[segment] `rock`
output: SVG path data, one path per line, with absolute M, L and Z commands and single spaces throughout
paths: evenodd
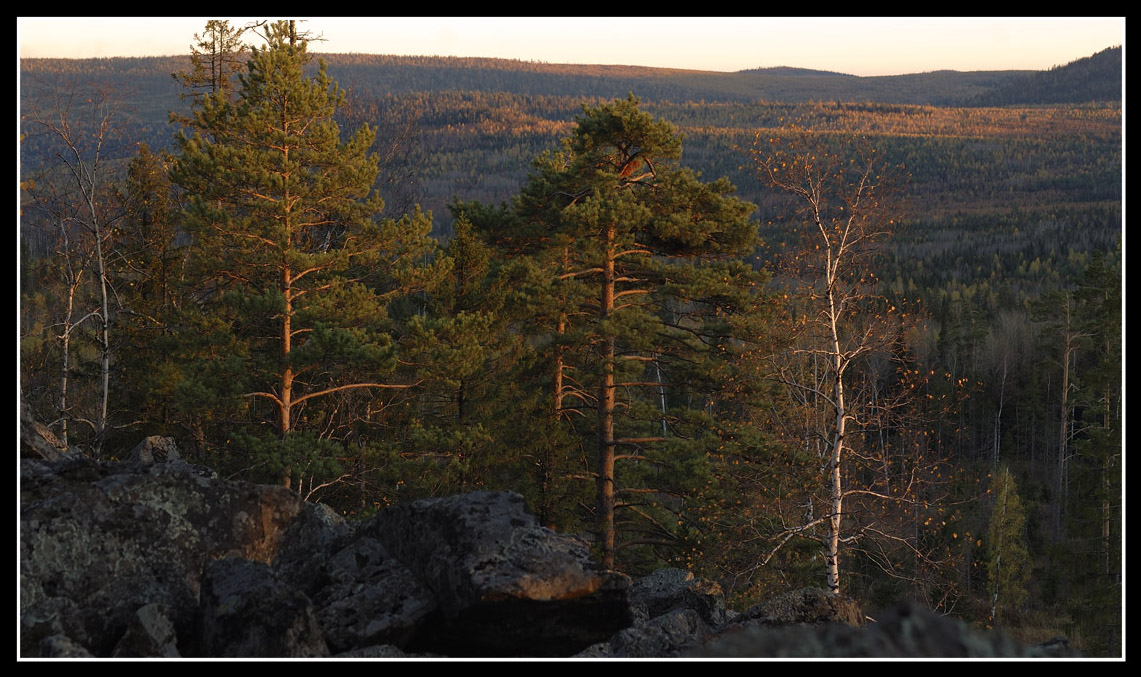
M 218 480 L 211 472 L 184 463 L 139 465 L 96 462 L 82 457 L 52 462 L 25 458 L 21 463 L 21 524 L 20 535 L 21 653 L 36 656 L 39 641 L 52 634 L 65 634 L 97 656 L 109 656 L 141 607 L 157 602 L 165 606 L 181 642 L 193 637 L 202 568 L 206 562 L 231 555 L 267 563 L 273 560 L 281 549 L 287 526 L 315 508 L 284 488 Z M 194 655 L 194 647 L 187 646 L 182 655 Z
M 58 634 L 43 638 L 39 644 L 39 657 L 46 658 L 94 658 L 83 646 L 76 643 L 65 635 Z
M 121 658 L 166 657 L 179 657 L 174 626 L 168 615 L 167 610 L 162 604 L 147 604 L 139 609 L 131 619 L 125 634 L 119 641 L 112 653 L 112 657 Z
M 633 582 L 621 574 L 601 570 L 591 559 L 586 541 L 540 527 L 517 493 L 485 492 L 421 501 L 384 510 L 363 523 L 348 523 L 326 507 L 310 504 L 284 488 L 223 481 L 212 472 L 166 455 L 166 462 L 105 463 L 79 457 L 21 459 L 20 484 L 20 654 L 25 657 L 361 657 L 456 656 L 923 658 L 1077 656 L 1059 640 L 1037 647 L 1022 647 L 1001 633 L 980 633 L 957 621 L 906 604 L 866 628 L 858 603 L 813 587 L 773 596 L 738 616 L 727 609 L 719 586 L 679 569 L 664 569 Z
M 736 623 L 744 623 L 755 622 L 770 625 L 841 623 L 857 627 L 864 625 L 865 617 L 857 602 L 846 595 L 834 595 L 827 591 L 819 588 L 805 588 L 784 593 L 758 603 L 736 618 Z
M 626 576 L 599 570 L 590 558 L 586 542 L 539 527 L 517 494 L 483 493 L 427 501 L 386 510 L 368 522 L 352 526 L 327 508 L 307 503 L 285 488 L 224 481 L 208 470 L 165 455 L 166 462 L 147 463 L 158 447 L 148 442 L 129 464 L 101 462 L 79 457 L 52 462 L 26 458 L 21 465 L 21 654 L 39 656 L 43 639 L 55 637 L 52 651 L 82 650 L 94 656 L 292 656 L 396 650 L 415 655 L 570 655 L 631 624 Z
M 343 517 L 323 504 L 306 504 L 307 508 L 300 513 L 284 527 L 272 565 L 276 574 L 284 581 L 304 591 L 311 596 L 318 590 L 331 582 L 328 556 L 314 556 L 314 553 L 328 554 L 337 552 L 353 537 L 352 530 Z
M 330 559 L 328 567 L 331 583 L 320 590 L 314 598 L 318 619 L 330 650 L 335 653 L 347 651 L 354 647 L 380 645 L 407 646 L 438 606 L 432 593 L 402 564 L 389 556 L 375 539 L 362 537 L 338 552 Z
M 328 656 L 329 652 L 316 617 L 312 602 L 303 592 L 281 582 L 267 564 L 234 557 L 208 563 L 203 574 L 199 619 L 199 632 L 202 653 L 207 656 L 233 658 L 295 658 Z
M 675 657 L 700 647 L 711 634 L 711 628 L 694 609 L 676 608 L 635 627 L 623 629 L 606 642 L 596 644 L 577 654 L 577 658 L 636 658 Z
M 719 584 L 703 579 L 695 578 L 691 572 L 675 568 L 664 568 L 634 581 L 630 589 L 629 599 L 636 623 L 640 624 L 679 608 L 693 609 L 708 627 L 720 627 L 734 618 L 736 614 L 727 608 L 725 597 Z
M 606 642 L 596 644 L 579 653 L 576 657 L 604 657 L 627 658 L 663 657 L 679 656 L 698 647 L 718 628 L 736 616 L 727 607 L 723 592 L 717 583 L 697 578 L 690 572 L 675 568 L 663 568 L 633 582 L 629 590 L 629 601 L 635 625 L 620 631 Z
M 26 407 L 21 406 L 20 453 L 20 458 L 34 458 L 52 461 L 79 455 L 61 442 L 49 428 L 33 420 Z
M 165 463 L 182 459 L 173 437 L 151 436 L 141 441 L 129 454 L 126 462 L 136 464 Z
M 443 654 L 468 656 L 497 655 L 567 656 L 604 639 L 633 622 L 626 599 L 629 580 L 621 575 L 599 570 L 591 560 L 585 541 L 541 527 L 518 494 L 507 492 L 478 492 L 461 496 L 425 500 L 386 509 L 361 528 L 361 533 L 375 538 L 433 591 L 440 605 L 439 620 L 412 645 L 413 650 L 421 651 L 421 640 L 430 641 Z

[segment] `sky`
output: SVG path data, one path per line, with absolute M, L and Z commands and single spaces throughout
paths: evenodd
M 325 38 L 311 52 L 489 57 L 561 63 L 630 65 L 730 72 L 744 69 L 786 66 L 825 70 L 864 76 L 892 75 L 940 70 L 1047 70 L 1124 43 L 1125 17 L 968 17 L 876 18 L 714 17 L 302 17 L 302 28 Z M 77 58 L 187 54 L 195 33 L 201 33 L 208 17 L 18 17 L 18 58 L 46 57 Z M 229 19 L 232 25 L 245 25 L 255 17 L 210 17 Z

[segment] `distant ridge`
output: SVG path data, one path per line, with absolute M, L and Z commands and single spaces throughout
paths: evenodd
M 1122 80 L 1123 57 L 1122 47 L 1118 46 L 1106 49 L 1091 56 L 1079 59 L 1063 66 L 1057 66 L 1048 71 L 1034 72 L 1010 81 L 992 90 L 964 100 L 964 106 L 999 106 L 1045 104 L 1101 102 L 1122 102 Z
M 784 66 L 722 72 L 632 66 L 559 64 L 508 59 L 321 53 L 333 78 L 363 94 L 390 95 L 452 91 L 498 93 L 527 96 L 553 96 L 608 99 L 624 97 L 632 91 L 645 101 L 769 102 L 846 101 L 965 107 L 1121 101 L 1121 47 L 1116 47 L 1051 71 L 937 71 L 904 75 L 866 77 L 821 70 Z M 20 59 L 20 81 L 25 93 L 62 79 L 75 78 L 132 93 L 143 100 L 138 103 L 165 114 L 179 90 L 170 74 L 186 68 L 187 56 L 93 59 Z
M 748 69 L 737 72 L 743 74 L 758 74 L 782 76 L 789 76 L 812 77 L 818 76 L 843 77 L 849 77 L 854 78 L 859 76 L 836 72 L 802 68 L 783 66 L 773 67 Z

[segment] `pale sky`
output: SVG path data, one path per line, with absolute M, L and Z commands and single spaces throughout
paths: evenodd
M 780 66 L 809 68 L 866 76 L 926 72 L 936 70 L 1046 70 L 1124 43 L 1125 17 L 959 17 L 941 18 L 647 17 L 307 17 L 301 26 L 326 40 L 310 47 L 313 52 L 491 57 L 562 63 L 630 65 L 721 71 Z M 82 58 L 120 56 L 156 56 L 188 53 L 194 34 L 202 31 L 207 17 L 18 17 L 18 57 Z M 255 17 L 220 17 L 242 26 Z

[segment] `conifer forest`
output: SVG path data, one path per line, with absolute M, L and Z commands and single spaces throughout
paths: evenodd
M 20 65 L 19 385 L 22 408 L 67 444 L 96 459 L 117 460 L 146 435 L 172 436 L 188 459 L 229 478 L 285 486 L 354 520 L 404 501 L 483 489 L 516 490 L 546 527 L 589 536 L 599 563 L 632 576 L 673 565 L 720 583 L 735 604 L 809 585 L 851 595 L 871 611 L 904 599 L 1035 643 L 1063 634 L 1089 657 L 1123 653 L 1123 128 L 1120 47 L 1047 72 L 938 73 L 877 79 L 795 71 L 711 73 L 467 59 L 326 54 L 290 21 L 244 27 L 213 20 L 188 40 L 189 56 L 128 59 L 24 59 Z

